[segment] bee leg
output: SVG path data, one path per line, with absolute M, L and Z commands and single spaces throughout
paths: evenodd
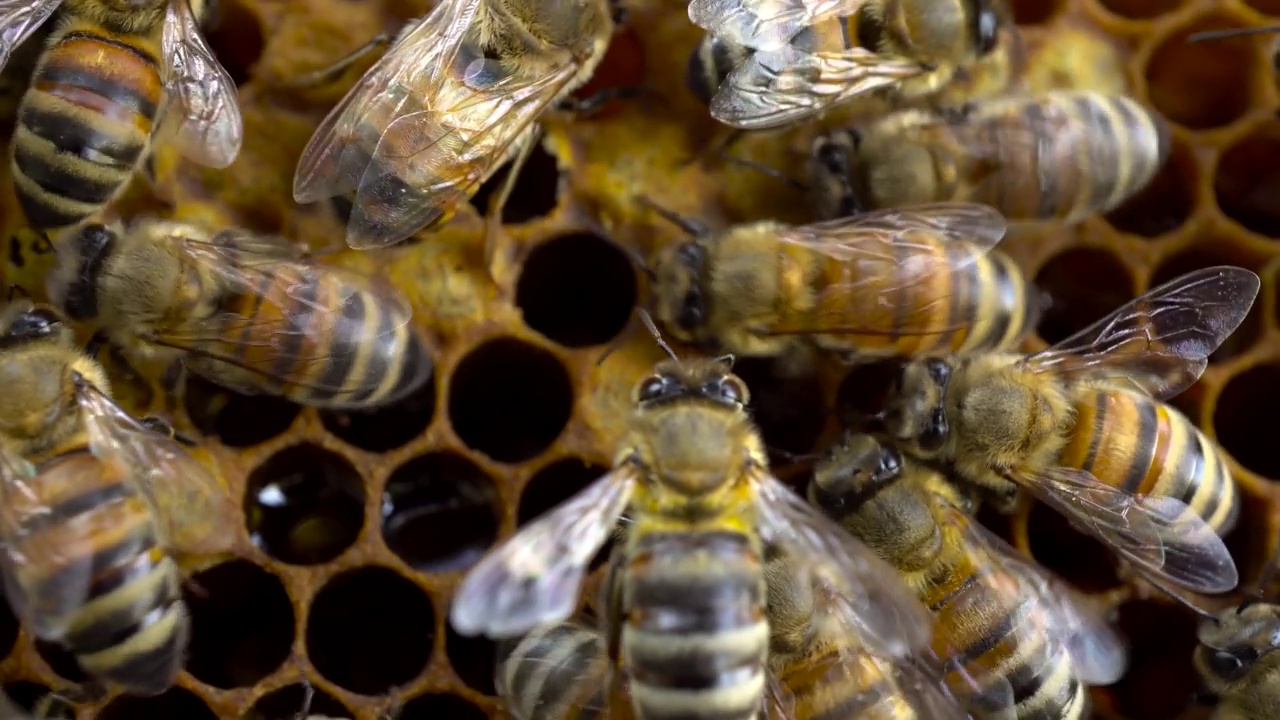
M 637 87 L 614 87 L 603 89 L 585 98 L 580 99 L 569 97 L 558 102 L 556 106 L 557 110 L 579 115 L 588 115 L 597 111 L 610 101 L 617 99 L 631 99 L 640 95 L 641 89 Z
M 184 396 L 186 373 L 186 366 L 181 362 L 175 362 L 169 366 L 161 376 L 160 381 L 162 392 L 165 399 L 167 414 L 171 417 L 175 416 L 178 408 L 182 403 Z
M 193 439 L 176 431 L 170 422 L 156 415 L 149 415 L 139 419 L 138 422 L 148 429 L 160 435 L 170 438 L 183 445 L 190 447 L 195 447 L 199 444 Z
M 521 171 L 541 138 L 542 130 L 540 126 L 536 126 L 534 130 L 523 139 L 497 192 L 491 196 L 485 219 L 485 262 L 491 278 L 496 282 L 504 275 L 495 264 L 498 259 L 499 234 L 502 223 L 502 211 L 510 196 Z
M 378 34 L 358 48 L 327 66 L 314 71 L 302 74 L 291 79 L 274 83 L 277 87 L 299 89 L 314 87 L 334 83 L 351 67 L 369 55 L 390 45 L 391 41 L 390 37 L 385 34 Z

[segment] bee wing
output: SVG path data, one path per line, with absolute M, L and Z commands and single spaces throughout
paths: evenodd
M 39 28 L 60 5 L 62 0 L 0 0 L 0 69 L 5 66 L 16 49 Z
M 1007 231 L 1007 222 L 998 210 L 986 205 L 966 202 L 939 202 L 915 205 L 905 208 L 894 208 L 863 212 L 856 215 L 790 228 L 799 235 L 812 237 L 808 242 L 821 247 L 833 247 L 842 243 L 833 241 L 842 238 L 846 242 L 851 239 L 863 240 L 866 235 L 878 235 L 883 242 L 890 242 L 902 235 L 913 232 L 927 233 L 944 242 L 969 242 L 985 251 L 995 247 L 1004 237 Z M 784 239 L 791 237 L 791 233 L 784 233 Z
M 1087 328 L 1024 361 L 1034 371 L 1047 371 L 1071 376 L 1104 377 L 1130 383 L 1159 400 L 1179 394 L 1198 379 L 1207 365 L 1207 359 L 1247 316 L 1261 284 L 1257 275 L 1246 269 L 1220 265 L 1195 271 L 1170 281 L 1133 300 Z
M 238 103 L 236 84 L 217 59 L 205 40 L 187 0 L 170 0 L 163 25 L 162 41 L 164 84 L 170 100 L 182 111 L 171 118 L 177 123 L 175 140 L 185 156 L 208 167 L 219 169 L 229 166 L 238 155 L 243 140 L 243 123 Z
M 920 74 L 925 71 L 920 64 L 858 47 L 839 52 L 809 52 L 788 44 L 778 49 L 753 53 L 727 76 L 710 103 L 710 113 L 717 120 L 739 129 L 756 130 L 780 127 L 817 115 L 834 106 L 871 91 Z
M 55 641 L 64 635 L 75 610 L 82 606 L 89 594 L 93 575 L 94 535 L 101 531 L 99 514 L 89 514 L 81 517 L 79 522 L 59 522 L 43 493 L 35 468 L 29 462 L 5 448 L 0 448 L 0 538 L 4 539 L 1 555 L 6 597 L 15 615 L 39 638 Z
M 763 539 L 788 547 L 802 566 L 797 570 L 802 578 L 807 577 L 818 587 L 830 590 L 822 604 L 827 616 L 821 620 L 845 627 L 855 634 L 872 653 L 883 657 L 900 658 L 928 646 L 932 622 L 926 610 L 905 586 L 897 572 L 858 540 L 763 469 L 758 469 L 750 476 L 757 493 L 757 508 Z
M 691 0 L 688 9 L 689 18 L 696 25 L 725 40 L 757 50 L 772 51 L 783 47 L 798 33 L 816 22 L 831 17 L 852 15 L 869 0 Z
M 1184 503 L 1171 497 L 1132 494 L 1105 484 L 1086 471 L 1063 467 L 1054 467 L 1032 476 L 1016 476 L 1012 478 L 1047 505 L 1067 518 L 1076 528 L 1100 541 L 1136 567 L 1140 572 L 1196 592 L 1214 594 L 1230 591 L 1239 583 L 1237 569 L 1223 541 L 1205 521 Z
M 516 637 L 539 625 L 568 619 L 576 604 L 587 567 L 597 551 L 609 538 L 630 498 L 637 472 L 629 465 L 614 470 L 560 505 L 523 528 L 492 550 L 467 573 L 454 596 L 449 619 L 457 632 L 469 636 L 480 634 L 496 639 Z
M 106 466 L 129 478 L 131 486 L 148 502 L 164 546 L 176 551 L 207 556 L 229 552 L 237 546 L 236 529 L 239 525 L 235 503 L 228 488 L 207 469 L 195 460 L 174 440 L 142 425 L 91 383 L 81 380 L 77 384 L 77 398 L 84 420 L 92 453 Z
M 412 320 L 412 308 L 399 292 L 384 280 L 367 273 L 305 258 L 295 246 L 282 239 L 227 230 L 209 241 L 172 237 L 171 242 L 183 242 L 192 262 L 209 269 L 227 291 L 249 295 L 258 299 L 253 317 L 230 311 L 199 319 L 185 319 L 178 325 L 157 328 L 149 341 L 247 371 L 277 385 L 309 388 L 321 393 L 356 394 L 372 390 L 385 379 L 369 372 L 364 387 L 352 385 L 350 376 L 327 381 L 325 368 L 349 363 L 360 349 L 400 341 L 399 330 Z M 422 382 L 430 375 L 430 362 L 414 368 Z M 360 344 L 334 341 L 362 337 Z M 320 285 L 320 275 L 334 279 Z

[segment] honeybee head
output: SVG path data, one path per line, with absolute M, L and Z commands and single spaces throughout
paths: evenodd
M 904 364 L 890 392 L 882 418 L 885 430 L 895 439 L 913 441 L 918 449 L 927 452 L 937 452 L 945 442 L 950 428 L 945 412 L 944 400 L 951 373 L 951 364 L 940 358 L 924 358 Z
M 54 308 L 47 306 L 37 306 L 29 300 L 23 300 L 10 304 L 0 318 L 0 351 L 42 342 L 65 343 L 69 348 L 73 341 L 73 335 L 61 316 Z
M 105 262 L 110 256 L 118 237 L 119 230 L 102 224 L 90 224 L 71 234 L 59 252 L 56 265 L 47 282 L 47 288 L 51 301 L 65 312 L 72 320 L 90 320 L 98 315 L 97 282 Z
M 827 456 L 815 465 L 810 490 L 811 497 L 821 506 L 841 514 L 855 510 L 882 488 L 896 480 L 902 472 L 902 457 L 897 448 L 887 443 L 882 443 L 872 435 L 852 432 L 830 450 Z
M 1256 603 L 1234 608 L 1230 608 L 1202 623 L 1198 632 L 1199 645 L 1194 656 L 1194 662 L 1212 693 L 1220 694 L 1233 685 L 1246 678 L 1252 668 L 1264 657 L 1280 649 L 1280 606 L 1268 603 Z
M 655 312 L 673 335 L 685 342 L 698 341 L 705 332 L 709 316 L 708 297 L 704 289 L 708 264 L 707 247 L 700 238 L 692 238 L 663 252 L 655 263 L 654 272 L 656 280 L 655 296 L 656 300 Z
M 633 394 L 634 403 L 642 407 L 650 407 L 678 400 L 701 400 L 734 409 L 743 409 L 749 401 L 749 392 L 745 383 L 735 375 L 727 370 L 723 360 L 677 362 L 669 361 L 659 364 L 652 373 L 638 383 Z
M 991 0 L 974 0 L 971 12 L 971 25 L 970 30 L 974 47 L 979 57 L 987 55 L 997 48 L 1001 21 L 999 11 Z

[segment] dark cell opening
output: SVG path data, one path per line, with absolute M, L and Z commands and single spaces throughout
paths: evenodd
M 396 469 L 388 479 L 382 503 L 382 533 L 388 547 L 410 565 L 420 570 L 443 572 L 467 567 L 479 559 L 497 537 L 498 515 L 497 489 L 493 480 L 471 461 L 460 455 L 443 452 L 416 457 Z
M 1276 437 L 1269 413 L 1280 403 L 1280 365 L 1258 365 L 1233 376 L 1227 382 L 1217 400 L 1213 421 L 1217 440 L 1237 461 L 1250 470 L 1273 481 L 1280 481 L 1280 453 L 1276 453 Z
M 1280 238 L 1280 207 L 1275 200 L 1280 194 L 1280 129 L 1269 123 L 1261 125 L 1223 152 L 1219 159 L 1214 180 L 1214 192 L 1219 206 L 1226 215 L 1252 232 L 1273 238 Z
M 1191 129 L 1202 130 L 1225 126 L 1242 117 L 1250 107 L 1261 105 L 1264 100 L 1251 97 L 1259 61 L 1258 46 L 1254 38 L 1235 38 L 1190 43 L 1186 38 L 1191 34 L 1203 31 L 1225 29 L 1239 26 L 1239 22 L 1221 15 L 1201 16 L 1198 21 L 1178 32 L 1168 34 L 1149 58 L 1145 73 L 1150 101 L 1167 119 Z
M 352 692 L 367 695 L 379 695 L 414 678 L 427 666 L 435 632 L 435 611 L 429 598 L 420 588 L 391 570 L 378 567 L 366 567 L 341 573 L 328 581 L 315 597 L 307 620 L 306 637 L 307 654 L 312 663 L 326 678 Z
M 257 15 L 237 0 L 214 0 L 209 4 L 212 11 L 204 24 L 204 34 L 212 50 L 237 86 L 241 86 L 250 80 L 252 69 L 262 54 L 265 44 L 263 33 Z
M 56 696 L 50 698 L 51 688 L 39 683 L 28 681 L 19 681 L 5 684 L 3 690 L 4 694 L 21 709 L 34 714 L 38 709 L 41 713 L 35 720 L 75 720 L 75 710 L 69 703 Z M 0 717 L 9 720 L 26 720 L 22 718 L 10 718 L 0 711 Z
M 592 233 L 576 233 L 555 237 L 533 249 L 524 264 L 517 287 L 516 302 L 528 326 L 553 341 L 568 347 L 579 347 L 603 344 L 614 338 L 627 324 L 637 296 L 635 271 L 628 257 L 611 242 Z
M 305 710 L 308 715 L 336 718 L 349 718 L 353 715 L 341 702 L 317 688 L 312 688 L 312 696 L 309 707 L 306 704 L 307 688 L 302 684 L 295 684 L 272 691 L 258 699 L 245 715 L 244 720 L 299 720 L 299 713 Z
M 469 637 L 458 635 L 449 624 L 446 635 L 446 652 L 450 663 L 456 673 L 468 686 L 477 691 L 492 696 L 496 694 L 494 683 L 494 670 L 496 659 L 496 643 L 483 636 Z
M 188 690 L 175 686 L 161 695 L 150 697 L 119 696 L 106 705 L 97 715 L 98 720 L 174 720 L 178 718 L 185 720 L 218 720 L 218 718 L 202 700 Z
M 1028 522 L 1028 538 L 1032 555 L 1039 564 L 1070 582 L 1073 586 L 1090 593 L 1100 592 L 1114 588 L 1120 584 L 1116 574 L 1114 555 L 1099 542 L 1076 531 L 1062 515 L 1039 503 L 1034 503 Z
M 12 651 L 18 637 L 20 626 L 17 619 L 2 593 L 0 593 L 0 658 L 6 657 Z
M 219 565 L 194 576 L 183 594 L 194 621 L 186 668 L 191 674 L 206 684 L 221 688 L 250 687 L 275 670 L 289 655 L 294 639 L 294 616 L 289 597 L 280 579 L 273 574 L 247 561 L 234 561 Z
M 489 716 L 484 710 L 461 697 L 447 694 L 427 694 L 416 697 L 405 704 L 397 716 L 397 720 L 441 720 L 445 718 L 452 720 L 485 720 Z
M 1192 665 L 1192 655 L 1196 644 L 1194 618 L 1174 604 L 1151 601 L 1135 601 L 1123 604 L 1119 610 L 1119 628 L 1129 642 L 1131 657 L 1128 671 L 1113 688 L 1112 694 L 1119 714 L 1130 720 L 1172 720 L 1191 704 L 1193 692 L 1201 685 Z
M 560 174 L 556 157 L 545 150 L 543 144 L 538 142 L 524 165 L 502 212 L 503 224 L 515 224 L 527 222 L 550 214 L 556 207 Z M 484 183 L 470 200 L 472 206 L 483 216 L 488 212 L 490 199 L 506 180 L 512 166 L 509 161 L 501 167 Z
M 60 644 L 43 640 L 35 640 L 35 650 L 57 676 L 74 683 L 82 683 L 88 680 L 89 676 L 80 666 L 72 653 Z
M 1171 144 L 1169 157 L 1147 186 L 1104 217 L 1118 231 L 1149 238 L 1154 238 L 1176 230 L 1190 217 L 1195 208 L 1199 178 L 1195 160 L 1189 147 L 1175 139 Z
M 803 454 L 812 451 L 824 424 L 827 411 L 826 396 L 815 374 L 794 375 L 779 370 L 779 362 L 765 358 L 749 358 L 736 362 L 734 371 L 749 387 L 751 398 L 749 408 L 769 449 L 795 454 Z
M 185 390 L 185 403 L 188 415 L 199 432 L 206 437 L 215 438 L 225 445 L 237 448 L 259 444 L 286 432 L 301 409 L 298 405 L 279 398 L 263 395 L 247 395 L 221 388 L 203 379 L 188 375 Z
M 1232 247 L 1232 242 L 1224 238 L 1198 238 L 1192 247 L 1201 249 L 1192 249 L 1174 256 L 1163 263 L 1153 274 L 1150 286 L 1154 288 L 1177 277 L 1202 268 L 1224 265 L 1247 267 L 1252 264 L 1241 258 L 1233 257 L 1222 252 Z M 1256 302 L 1241 324 L 1209 358 L 1210 362 L 1222 362 L 1247 351 L 1260 338 L 1263 322 L 1262 304 Z
M 1011 0 L 1010 4 L 1015 22 L 1020 25 L 1041 25 L 1052 21 L 1063 9 L 1065 5 L 1065 0 Z
M 1135 19 L 1151 19 L 1172 12 L 1181 6 L 1184 0 L 1100 0 L 1102 5 L 1107 9 L 1120 16 Z M 1027 0 L 1032 3 L 1035 0 Z
M 841 381 L 836 394 L 836 411 L 842 425 L 846 427 L 857 428 L 867 427 L 874 415 L 882 410 L 889 391 L 901 370 L 904 361 L 897 359 L 889 359 L 857 366 L 851 369 Z
M 303 565 L 323 563 L 336 558 L 355 541 L 363 524 L 365 499 L 363 481 L 357 470 L 343 457 L 312 444 L 306 443 L 281 450 L 252 471 L 247 480 L 245 507 L 248 530 L 253 541 L 267 553 L 284 562 Z
M 577 458 L 569 458 L 554 462 L 540 470 L 528 482 L 522 492 L 518 507 L 517 522 L 520 527 L 555 507 L 600 478 L 607 472 L 608 468 L 589 464 Z
M 321 411 L 320 417 L 325 428 L 339 438 L 356 447 L 372 452 L 386 452 L 405 444 L 425 431 L 433 418 L 436 399 L 434 375 L 416 391 L 399 401 L 387 406 L 367 411 Z
M 1036 277 L 1035 284 L 1048 294 L 1049 301 L 1040 321 L 1038 333 L 1047 343 L 1052 344 L 1068 337 L 1101 319 L 1135 296 L 1133 281 L 1125 265 L 1111 252 L 1093 248 L 1079 248 L 1062 253 L 1049 260 Z
M 547 350 L 509 337 L 486 341 L 462 360 L 452 376 L 449 397 L 449 416 L 455 432 L 466 445 L 499 462 L 518 463 L 538 455 L 558 437 L 570 418 L 574 394 L 567 372 L 559 360 Z

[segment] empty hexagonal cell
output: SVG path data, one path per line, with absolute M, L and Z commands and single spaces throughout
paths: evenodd
M 1182 6 L 1186 0 L 1099 0 L 1100 4 L 1105 8 L 1115 14 L 1123 17 L 1135 19 L 1152 19 L 1172 12 Z
M 238 86 L 250 80 L 250 72 L 262 53 L 265 42 L 258 15 L 238 0 L 220 0 L 208 6 L 216 9 L 205 22 L 204 36 L 222 66 Z
M 1076 531 L 1065 518 L 1050 508 L 1037 502 L 1032 506 L 1027 526 L 1031 553 L 1037 563 L 1061 576 L 1074 586 L 1087 592 L 1101 592 L 1115 587 L 1120 584 L 1116 574 L 1114 555 L 1099 542 Z
M 1224 540 L 1238 568 L 1240 579 L 1240 589 L 1252 590 L 1263 575 L 1271 570 L 1275 560 L 1270 545 L 1268 517 L 1271 512 L 1267 498 L 1254 496 L 1241 492 L 1240 513 L 1233 528 L 1225 535 Z M 1274 601 L 1275 595 L 1264 595 Z
M 636 280 L 631 261 L 613 242 L 591 233 L 573 233 L 552 238 L 534 248 L 524 263 L 517 287 L 516 302 L 528 326 L 553 341 L 565 346 L 578 347 L 603 344 L 615 337 L 627 324 L 636 298 Z
M 523 525 L 557 506 L 600 478 L 607 472 L 608 468 L 589 464 L 577 458 L 567 458 L 550 464 L 539 471 L 526 484 L 521 494 L 517 515 L 517 525 Z
M 352 445 L 371 452 L 385 452 L 401 446 L 418 436 L 429 426 L 433 418 L 436 401 L 435 379 L 433 374 L 417 391 L 392 404 L 368 411 L 321 411 L 320 417 L 325 428 L 339 438 Z
M 410 565 L 421 570 L 441 572 L 467 567 L 479 559 L 497 537 L 499 507 L 496 484 L 486 473 L 468 459 L 455 453 L 439 452 L 416 457 L 396 469 L 388 479 L 382 503 L 382 535 L 388 547 Z
M 192 635 L 188 651 L 187 670 L 202 682 L 219 688 L 250 687 L 268 675 L 288 657 L 294 640 L 294 615 L 291 603 L 283 584 L 277 576 L 247 561 L 232 561 L 213 567 L 194 576 L 184 594 L 192 619 Z
M 1114 253 L 1098 248 L 1077 248 L 1062 253 L 1050 259 L 1038 273 L 1035 284 L 1048 295 L 1048 306 L 1043 312 L 1038 328 L 1039 336 L 1050 344 L 1060 341 L 1100 319 L 1135 297 L 1134 283 L 1127 268 Z
M 1170 154 L 1165 163 L 1146 187 L 1104 217 L 1118 231 L 1146 237 L 1155 237 L 1174 231 L 1184 223 L 1195 210 L 1197 188 L 1199 181 L 1198 169 L 1190 148 L 1183 142 L 1175 138 L 1171 141 Z
M 560 173 L 557 159 L 538 142 L 521 171 L 502 213 L 503 223 L 514 224 L 530 221 L 547 215 L 553 211 L 557 203 Z M 496 171 L 479 189 L 469 202 L 482 216 L 488 212 L 489 203 L 506 179 L 512 165 L 508 162 Z
M 36 640 L 35 645 L 35 650 L 57 676 L 73 683 L 83 683 L 90 679 L 87 673 L 83 670 L 74 656 L 61 644 L 44 640 Z
M 836 394 L 836 411 L 842 425 L 849 427 L 858 427 L 863 425 L 873 416 L 882 410 L 888 392 L 901 370 L 902 360 L 890 359 L 856 366 L 849 371 L 841 381 Z
M 778 372 L 778 362 L 763 358 L 749 358 L 737 362 L 733 370 L 748 386 L 750 393 L 749 408 L 769 449 L 804 455 L 812 450 L 824 425 L 827 412 L 826 396 L 816 375 L 810 374 L 793 376 L 785 372 Z
M 435 633 L 435 611 L 430 599 L 422 589 L 390 569 L 372 566 L 347 571 L 332 578 L 316 593 L 307 618 L 306 637 L 307 655 L 314 667 L 329 680 L 350 691 L 366 695 L 380 695 L 415 678 L 428 664 Z
M 450 624 L 446 624 L 446 651 L 450 664 L 455 672 L 468 686 L 477 691 L 491 696 L 496 694 L 494 683 L 494 669 L 497 653 L 496 643 L 484 636 L 466 637 L 455 632 Z
M 1257 127 L 1223 152 L 1219 159 L 1214 180 L 1214 191 L 1219 205 L 1225 214 L 1251 231 L 1274 238 L 1280 238 L 1280 207 L 1275 200 L 1280 190 L 1280 129 L 1271 122 Z
M 1182 275 L 1203 268 L 1224 265 L 1249 266 L 1242 258 L 1234 257 L 1228 253 L 1234 242 L 1227 238 L 1206 238 L 1197 240 L 1192 249 L 1176 255 L 1164 261 L 1154 272 L 1150 283 L 1153 288 Z M 1211 362 L 1221 362 L 1241 354 L 1253 346 L 1260 336 L 1263 324 L 1262 306 L 1256 302 L 1242 323 L 1209 358 Z
M 569 420 L 573 402 L 573 392 L 567 372 L 559 360 L 547 350 L 512 338 L 498 338 L 486 342 L 472 350 L 455 369 L 450 384 L 448 410 L 453 429 L 465 444 L 499 462 L 515 463 L 530 459 L 546 449 L 559 435 Z
M 49 697 L 52 689 L 40 683 L 25 681 L 19 681 L 4 684 L 2 689 L 4 694 L 13 704 L 26 711 L 32 713 L 39 711 L 39 715 L 31 720 L 73 720 L 76 716 L 74 707 L 57 697 Z M 0 716 L 9 720 L 27 720 L 24 718 L 12 718 L 1 712 Z
M 341 702 L 318 688 L 309 688 L 303 684 L 294 684 L 277 689 L 260 697 L 246 713 L 243 720 L 297 720 L 304 716 L 321 716 L 331 718 L 350 718 L 353 714 Z
M 1120 606 L 1118 626 L 1130 645 L 1130 663 L 1127 673 L 1113 686 L 1111 695 L 1121 716 L 1130 720 L 1172 720 L 1191 704 L 1194 689 L 1201 686 L 1191 662 L 1195 644 L 1195 619 L 1179 606 L 1167 602 L 1133 601 Z
M 1217 440 L 1241 465 L 1270 480 L 1280 480 L 1280 453 L 1276 453 L 1276 436 L 1269 413 L 1280 404 L 1280 365 L 1264 364 L 1243 370 L 1229 379 L 1218 398 L 1214 411 L 1213 420 Z
M 1246 4 L 1261 13 L 1271 15 L 1280 15 L 1280 0 L 1245 0 Z
M 118 696 L 106 705 L 95 717 L 99 720 L 174 720 L 178 718 L 185 720 L 219 720 L 204 701 L 188 690 L 177 686 L 160 695 L 150 697 Z
M 1191 43 L 1187 41 L 1188 35 L 1203 31 L 1223 29 L 1240 25 L 1237 21 L 1218 15 L 1208 15 L 1181 30 L 1168 34 L 1150 56 L 1145 72 L 1149 99 L 1167 119 L 1192 129 L 1207 129 L 1225 126 L 1239 118 L 1252 106 L 1258 104 L 1252 96 L 1257 69 L 1261 66 L 1257 45 L 1249 38 L 1235 38 Z
M 231 447 L 247 447 L 266 441 L 283 433 L 290 427 L 300 410 L 298 405 L 279 398 L 265 395 L 247 395 L 222 388 L 200 378 L 188 376 L 185 387 L 184 402 L 189 417 L 199 432 L 206 437 L 214 438 Z
M 397 716 L 398 720 L 440 720 L 446 718 L 450 720 L 484 720 L 489 716 L 484 710 L 459 696 L 440 693 L 438 694 L 427 694 L 416 697 L 404 704 Z
M 19 622 L 4 597 L 0 593 L 0 659 L 4 658 L 12 651 L 17 639 L 20 627 Z
M 1067 5 L 1066 0 L 1011 0 L 1010 4 L 1015 22 L 1020 25 L 1034 25 L 1050 23 Z
M 269 554 L 284 562 L 307 565 L 326 562 L 338 556 L 356 540 L 364 521 L 364 484 L 359 472 L 344 458 L 309 442 L 284 449 L 269 458 L 250 473 L 247 481 L 245 507 L 248 530 L 253 542 Z

